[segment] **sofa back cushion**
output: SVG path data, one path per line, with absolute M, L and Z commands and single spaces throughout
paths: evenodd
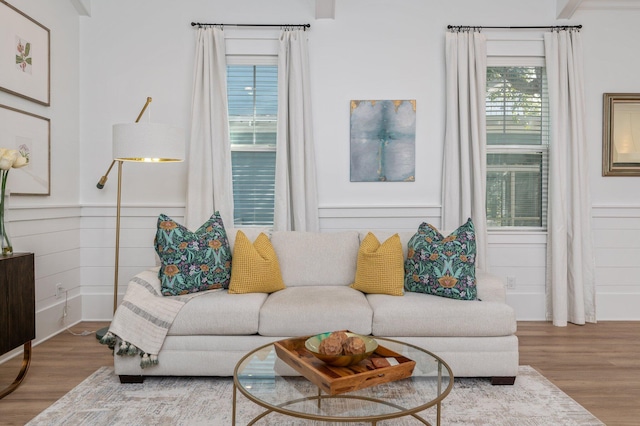
M 358 252 L 360 243 L 357 231 L 351 231 L 330 233 L 283 231 L 274 231 L 271 237 L 271 241 L 278 258 L 283 280 L 286 286 L 339 285 L 348 286 L 354 282 Z

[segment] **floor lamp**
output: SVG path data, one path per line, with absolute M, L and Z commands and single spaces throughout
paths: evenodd
M 122 171 L 123 162 L 144 162 L 159 163 L 184 161 L 184 135 L 182 130 L 168 125 L 153 123 L 138 123 L 153 98 L 149 96 L 135 123 L 113 124 L 113 160 L 107 171 L 97 184 L 97 188 L 103 189 L 108 176 L 115 163 L 118 163 L 118 173 L 115 242 L 114 282 L 113 309 L 114 315 L 118 305 L 118 285 L 121 203 Z M 97 331 L 96 336 L 99 340 L 107 333 L 108 326 Z

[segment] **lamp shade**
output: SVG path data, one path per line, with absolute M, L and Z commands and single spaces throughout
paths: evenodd
M 176 162 L 183 161 L 185 152 L 184 133 L 181 129 L 168 125 L 156 123 L 124 123 L 113 125 L 113 159 L 120 161 L 145 162 Z

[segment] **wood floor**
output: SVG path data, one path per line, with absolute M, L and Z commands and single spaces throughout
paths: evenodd
M 603 322 L 581 326 L 556 327 L 544 322 L 520 322 L 518 334 L 520 343 L 520 364 L 532 366 L 609 426 L 640 425 L 640 322 Z M 14 392 L 0 401 L 0 425 L 23 425 L 65 394 L 101 366 L 113 365 L 111 353 L 105 346 L 99 344 L 93 335 L 77 336 L 64 332 L 34 348 L 32 364 L 23 384 Z M 0 389 L 13 381 L 19 369 L 22 358 L 18 357 L 0 365 Z M 87 329 L 93 331 L 107 324 L 87 322 L 74 326 L 71 330 L 77 334 Z

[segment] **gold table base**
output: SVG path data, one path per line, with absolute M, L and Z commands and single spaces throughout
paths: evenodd
M 347 395 L 322 395 L 320 389 L 318 389 L 318 396 L 293 400 L 287 402 L 279 405 L 279 408 L 302 401 L 317 399 L 318 408 L 321 408 L 321 403 L 323 399 L 334 398 L 357 399 L 371 401 L 391 406 L 401 409 L 404 407 L 384 401 L 373 398 Z M 308 414 L 296 416 L 286 413 L 281 413 L 287 415 L 307 419 L 330 422 L 328 421 L 339 422 L 370 421 L 373 426 L 377 425 L 377 420 L 369 420 L 366 416 L 355 418 L 343 418 L 345 419 L 333 418 L 328 419 L 313 416 Z M 427 420 L 415 413 L 405 413 L 399 412 L 397 416 L 390 416 L 383 420 L 391 418 L 398 418 L 406 416 L 411 416 L 427 426 L 433 426 Z M 237 399 L 237 386 L 234 380 L 233 387 L 232 416 L 232 425 L 236 425 Z M 246 426 L 251 426 L 269 414 L 277 411 L 268 409 L 252 419 Z M 441 400 L 436 405 L 437 412 L 436 425 L 440 426 L 441 418 Z
M 23 362 L 22 363 L 21 369 L 13 383 L 6 388 L 0 392 L 0 399 L 1 399 L 13 392 L 21 384 L 25 377 L 27 372 L 30 365 L 31 360 L 32 348 L 31 341 L 29 341 L 24 344 Z
M 266 409 L 266 410 L 252 419 L 247 425 L 253 425 L 261 419 L 273 412 L 292 417 L 323 422 L 336 422 L 340 423 L 355 422 L 363 422 L 370 423 L 375 426 L 380 421 L 409 416 L 428 426 L 433 425 L 417 413 L 435 407 L 436 411 L 435 426 L 441 426 L 442 407 L 441 402 L 450 392 L 453 386 L 454 377 L 450 367 L 441 359 L 432 353 L 414 345 L 387 338 L 379 338 L 385 341 L 415 349 L 431 357 L 431 361 L 437 361 L 437 376 L 432 376 L 437 379 L 436 385 L 437 389 L 436 397 L 419 406 L 407 409 L 395 403 L 368 396 L 348 394 L 348 393 L 335 395 L 323 394 L 319 386 L 315 395 L 281 402 L 275 406 L 246 391 L 241 386 L 238 372 L 244 368 L 245 361 L 259 352 L 263 351 L 276 352 L 273 343 L 264 345 L 251 351 L 238 361 L 233 375 L 232 416 L 232 425 L 236 425 L 238 391 L 246 397 L 249 401 Z M 367 401 L 392 407 L 401 410 L 397 412 L 348 416 L 320 415 L 316 413 L 293 411 L 285 407 L 304 401 L 316 401 L 318 409 L 322 409 L 322 401 L 331 399 L 349 399 Z M 446 368 L 448 384 L 443 383 L 443 372 Z

